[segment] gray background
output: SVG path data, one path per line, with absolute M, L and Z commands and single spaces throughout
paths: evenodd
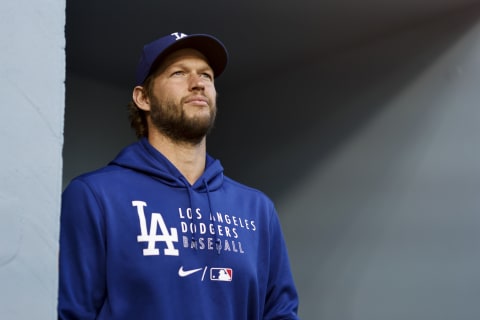
M 480 173 L 479 118 L 480 42 L 479 7 L 467 0 L 395 1 L 365 0 L 252 2 L 206 1 L 69 1 L 64 15 L 64 2 L 22 0 L 14 3 L 2 3 L 0 13 L 1 102 L 5 117 L 0 133 L 2 146 L 0 192 L 0 319 L 55 319 L 57 262 L 58 212 L 62 176 L 64 47 L 63 26 L 66 18 L 66 96 L 63 186 L 74 176 L 107 163 L 123 146 L 134 140 L 126 119 L 126 105 L 130 96 L 135 65 L 142 45 L 160 35 L 176 31 L 213 33 L 223 40 L 231 52 L 230 68 L 217 82 L 220 98 L 219 121 L 207 145 L 211 154 L 221 159 L 229 176 L 265 191 L 276 202 L 286 237 L 301 300 L 300 313 L 303 319 L 480 319 L 480 233 Z
M 305 319 L 365 320 L 406 319 L 480 319 L 480 146 L 477 141 L 480 134 L 480 41 L 479 8 L 460 1 L 338 1 L 246 4 L 213 1 L 199 3 L 195 9 L 183 2 L 176 6 L 142 3 L 140 12 L 125 11 L 127 6 L 114 9 L 111 19 L 96 5 L 72 4 L 67 27 L 67 56 L 70 60 L 67 82 L 67 107 L 64 179 L 105 163 L 133 136 L 126 121 L 125 108 L 131 93 L 134 69 L 142 43 L 169 32 L 211 32 L 224 40 L 231 53 L 229 70 L 217 80 L 220 112 L 217 126 L 207 143 L 210 153 L 221 159 L 228 175 L 242 182 L 260 188 L 272 197 L 279 210 L 301 299 L 300 315 Z M 124 27 L 120 21 L 138 22 Z

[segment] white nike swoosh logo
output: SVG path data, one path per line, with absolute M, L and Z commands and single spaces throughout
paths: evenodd
M 194 269 L 190 270 L 185 270 L 184 271 L 183 266 L 181 266 L 178 271 L 178 275 L 181 277 L 185 277 L 197 272 L 203 269 L 203 268 Z

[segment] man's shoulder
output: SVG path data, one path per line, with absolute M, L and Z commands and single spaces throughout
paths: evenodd
M 75 177 L 71 180 L 69 184 L 75 183 L 79 183 L 88 185 L 92 185 L 104 183 L 110 183 L 119 175 L 123 175 L 126 171 L 126 169 L 117 166 L 107 165 L 106 166 L 91 170 L 83 173 Z
M 239 192 L 262 198 L 266 200 L 271 201 L 269 197 L 266 193 L 259 189 L 240 182 L 225 175 L 224 180 L 224 187 L 229 188 Z

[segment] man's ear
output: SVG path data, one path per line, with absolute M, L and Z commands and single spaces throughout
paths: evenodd
M 132 97 L 133 100 L 137 106 L 139 108 L 144 111 L 150 111 L 150 102 L 145 92 L 145 91 L 144 87 L 140 86 L 136 86 L 133 90 Z

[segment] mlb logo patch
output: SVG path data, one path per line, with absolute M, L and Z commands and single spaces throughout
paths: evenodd
M 210 271 L 210 280 L 217 281 L 232 281 L 233 271 L 231 268 L 211 268 Z

